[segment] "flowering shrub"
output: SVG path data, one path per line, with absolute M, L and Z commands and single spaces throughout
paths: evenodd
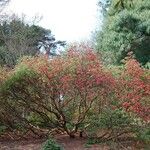
M 90 47 L 82 46 L 80 47 L 71 47 L 66 54 L 50 59 L 44 56 L 36 57 L 25 57 L 4 83 L 1 89 L 1 100 L 6 114 L 14 117 L 14 123 L 21 123 L 27 127 L 30 128 L 37 124 L 40 127 L 45 127 L 49 129 L 56 128 L 67 133 L 70 137 L 74 137 L 79 130 L 82 137 L 83 130 L 86 131 L 92 129 L 96 134 L 102 129 L 107 129 L 108 140 L 125 132 L 118 133 L 119 131 L 123 131 L 123 128 L 128 129 L 128 126 L 133 126 L 134 123 L 132 118 L 138 119 L 140 118 L 145 124 L 149 122 L 149 113 L 150 79 L 149 70 L 143 69 L 137 61 L 133 59 L 128 59 L 124 67 L 117 74 L 110 71 L 114 70 L 105 68 L 97 55 L 93 51 Z M 111 136 L 112 133 L 117 135 Z M 106 133 L 101 137 L 105 137 Z M 76 48 L 82 49 L 80 51 Z
M 111 74 L 105 70 L 96 55 L 91 49 L 87 49 L 80 52 L 75 50 L 71 50 L 64 56 L 55 58 L 52 60 L 43 57 L 31 58 L 25 58 L 20 65 L 20 68 L 25 68 L 23 69 L 18 69 L 19 67 L 17 67 L 16 71 L 12 77 L 7 81 L 3 87 L 4 91 L 4 95 L 8 96 L 2 98 L 12 106 L 20 106 L 14 110 L 18 111 L 22 110 L 22 106 L 27 111 L 36 113 L 42 117 L 45 122 L 48 121 L 51 126 L 55 126 L 62 130 L 66 131 L 70 137 L 74 137 L 75 133 L 80 129 L 84 128 L 87 122 L 87 118 L 89 113 L 100 113 L 105 106 L 105 105 L 109 105 L 110 97 L 114 84 L 114 80 Z M 9 98 L 9 100 L 5 100 Z
M 26 64 L 29 68 L 34 69 L 41 75 L 44 84 L 44 88 L 47 93 L 47 102 L 46 106 L 50 109 L 50 113 L 52 113 L 56 118 L 57 125 L 64 130 L 72 137 L 77 132 L 79 128 L 83 128 L 86 124 L 87 118 L 89 112 L 96 113 L 100 113 L 104 107 L 104 106 L 109 104 L 110 98 L 111 93 L 115 82 L 111 74 L 104 69 L 101 63 L 95 53 L 93 53 L 91 49 L 87 49 L 82 51 L 82 52 L 71 49 L 65 56 L 59 57 L 52 60 L 47 59 L 43 58 L 27 59 L 23 61 L 23 64 Z
M 150 103 L 149 99 L 150 95 L 150 71 L 147 69 L 142 68 L 138 62 L 134 59 L 130 59 L 126 61 L 125 67 L 121 75 L 118 79 L 117 89 L 116 93 L 122 107 L 126 109 L 126 111 L 132 112 L 137 115 L 136 116 L 141 118 L 145 120 L 146 121 L 150 121 Z

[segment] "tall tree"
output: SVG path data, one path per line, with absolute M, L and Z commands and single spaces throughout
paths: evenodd
M 125 1 L 112 0 L 110 5 L 109 8 L 108 13 L 104 21 L 103 28 L 103 30 L 98 33 L 97 36 L 97 51 L 102 52 L 106 55 L 106 60 L 109 56 L 109 60 L 111 57 L 111 61 L 115 62 L 119 62 L 125 57 L 128 52 L 133 51 L 137 60 L 144 64 L 150 61 L 150 2 L 149 0 Z M 126 7 L 128 2 L 129 5 L 132 1 L 132 6 L 130 5 L 132 7 Z M 123 7 L 121 6 L 123 3 Z
M 44 48 L 44 49 L 48 55 L 52 55 L 57 47 L 59 45 L 64 46 L 66 42 L 62 41 L 56 41 L 50 30 L 48 30 L 36 25 L 30 25 L 26 24 L 23 20 L 16 18 L 15 18 L 10 21 L 4 21 L 0 26 L 0 64 L 3 65 L 7 65 L 11 67 L 15 65 L 17 59 L 25 55 L 35 55 L 39 53 L 40 53 L 41 47 Z

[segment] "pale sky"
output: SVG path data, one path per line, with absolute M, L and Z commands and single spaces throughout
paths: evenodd
M 43 27 L 52 30 L 52 34 L 54 34 L 56 38 L 56 39 L 61 40 L 73 41 L 77 41 L 81 40 L 88 39 L 91 33 L 91 31 L 94 31 L 97 23 L 97 19 L 98 13 L 97 8 L 98 10 L 97 4 L 97 0 L 11 0 L 11 2 L 9 5 L 9 9 L 13 12 L 19 14 L 17 15 L 25 14 L 28 18 L 32 18 L 36 15 L 41 16 L 44 18 L 38 23 Z

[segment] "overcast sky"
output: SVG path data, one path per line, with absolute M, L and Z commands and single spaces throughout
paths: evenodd
M 11 0 L 11 3 L 9 4 L 9 8 L 11 11 L 20 15 L 23 13 L 27 15 L 27 17 L 31 18 L 35 16 L 35 15 L 42 16 L 44 18 L 40 21 L 39 25 L 52 30 L 52 32 L 55 36 L 57 39 L 62 40 L 72 41 L 81 40 L 87 39 L 90 35 L 92 30 L 93 32 L 97 23 L 97 0 Z

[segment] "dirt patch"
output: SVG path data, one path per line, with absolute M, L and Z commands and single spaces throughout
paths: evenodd
M 41 150 L 42 148 L 42 146 L 44 142 L 43 140 L 37 140 L 33 141 L 13 141 L 9 142 L 5 141 L 6 142 L 0 142 L 0 150 Z M 61 145 L 63 146 L 64 150 L 109 150 L 107 146 L 95 145 L 90 146 L 90 147 L 85 145 L 86 141 L 87 140 L 81 139 L 83 140 L 75 139 L 73 140 L 66 137 L 63 138 L 65 139 L 61 139 L 57 140 L 60 144 Z
M 143 150 L 143 148 L 137 148 L 137 145 L 137 143 L 133 141 L 119 142 L 119 145 L 116 143 L 111 142 L 111 147 L 109 143 L 105 144 L 101 144 L 87 145 L 87 138 L 83 137 L 84 138 L 77 137 L 73 139 L 69 138 L 67 135 L 59 135 L 55 136 L 56 141 L 65 149 L 63 150 L 112 150 L 110 149 L 117 150 Z M 42 150 L 42 147 L 46 139 L 35 139 L 31 138 L 33 139 L 23 140 L 6 140 L 1 140 L 0 143 L 0 150 Z M 141 145 L 142 144 L 138 144 L 139 145 Z
M 33 139 L 35 140 L 31 140 L 27 141 L 29 140 L 25 141 L 27 140 L 12 141 L 6 141 L 0 142 L 0 150 L 41 150 L 42 146 L 43 140 L 39 139 L 41 140 L 39 140 Z
M 100 145 L 94 145 L 90 146 L 86 144 L 87 139 L 85 138 L 81 138 L 77 137 L 73 139 L 71 139 L 66 135 L 58 135 L 56 136 L 55 137 L 56 141 L 65 149 L 63 150 L 108 150 L 110 149 L 106 146 Z M 6 140 L 0 141 L 0 150 L 41 150 L 42 148 L 42 146 L 46 140 L 47 139 L 31 139 L 27 140 L 16 140 L 18 141 L 12 140 Z
M 97 145 L 99 144 L 95 145 L 97 144 L 93 145 L 88 145 L 86 144 L 87 140 L 86 138 L 82 138 L 78 137 L 72 139 L 70 138 L 66 135 L 61 135 L 56 137 L 57 142 L 61 144 L 64 148 L 66 150 L 109 150 L 109 147 L 104 145 Z

